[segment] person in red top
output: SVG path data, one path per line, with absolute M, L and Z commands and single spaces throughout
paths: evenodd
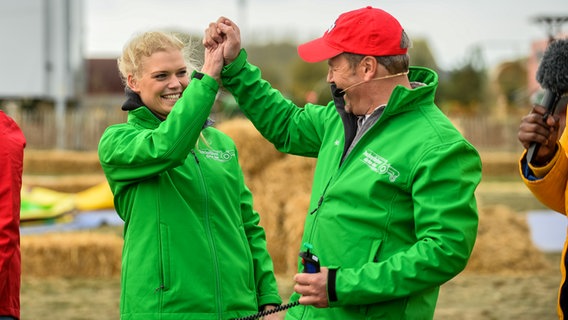
M 15 319 L 20 319 L 20 287 L 21 269 L 20 236 L 19 225 L 20 217 L 22 176 L 23 168 L 23 157 L 26 140 L 21 130 L 12 118 L 0 111 L 0 320 Z

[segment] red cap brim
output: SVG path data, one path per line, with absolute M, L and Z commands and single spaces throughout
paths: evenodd
M 300 57 L 305 61 L 311 63 L 320 62 L 334 57 L 342 53 L 344 51 L 337 49 L 333 48 L 328 45 L 323 38 L 319 38 L 300 45 L 299 45 L 297 50 Z

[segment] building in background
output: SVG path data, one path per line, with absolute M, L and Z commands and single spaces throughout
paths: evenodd
M 0 39 L 2 47 L 0 66 L 4 76 L 0 78 L 0 99 L 12 101 L 12 106 L 25 99 L 38 99 L 53 102 L 55 109 L 55 122 L 57 134 L 57 148 L 64 148 L 65 114 L 67 103 L 72 100 L 77 100 L 85 91 L 85 70 L 83 46 L 83 34 L 84 16 L 82 0 L 22 0 L 18 1 L 0 1 Z

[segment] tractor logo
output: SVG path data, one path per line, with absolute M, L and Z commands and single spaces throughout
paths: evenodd
M 220 151 L 222 150 L 199 150 L 200 153 L 204 155 L 208 158 L 217 161 L 222 162 L 226 162 L 232 159 L 236 155 L 234 150 Z
M 364 163 L 373 171 L 380 174 L 387 174 L 390 181 L 395 182 L 398 177 L 399 177 L 400 173 L 390 165 L 386 159 L 380 156 L 374 152 L 366 149 L 361 160 Z

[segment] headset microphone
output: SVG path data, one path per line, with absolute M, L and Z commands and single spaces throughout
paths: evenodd
M 378 77 L 368 80 L 361 81 L 351 85 L 348 87 L 344 89 L 338 88 L 336 86 L 332 88 L 332 94 L 336 97 L 343 97 L 347 91 L 348 90 L 352 88 L 368 82 L 370 81 L 374 81 L 392 78 L 406 75 L 410 72 L 408 71 L 404 72 L 402 72 L 395 74 L 391 74 L 379 77 Z
M 553 115 L 559 105 L 566 104 L 568 97 L 568 39 L 558 39 L 550 43 L 545 51 L 542 59 L 536 74 L 536 79 L 544 90 L 544 95 L 541 104 L 546 110 L 543 116 L 545 121 L 549 115 Z M 527 154 L 527 162 L 530 163 L 533 158 L 537 153 L 540 145 L 534 141 L 529 147 Z

